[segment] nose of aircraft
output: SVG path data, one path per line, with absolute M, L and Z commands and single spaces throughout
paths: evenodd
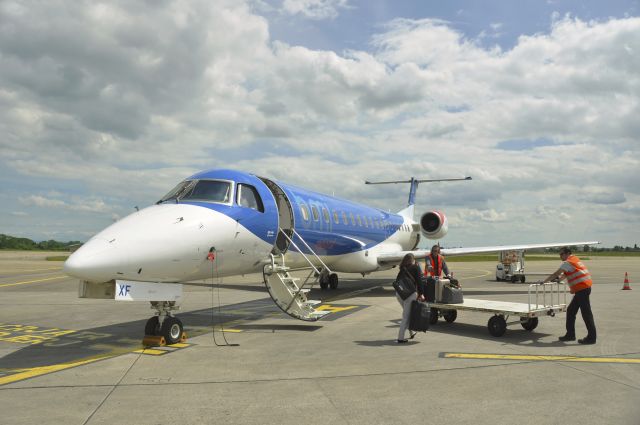
M 63 269 L 65 273 L 71 276 L 90 281 L 107 281 L 112 279 L 112 271 L 116 263 L 114 256 L 114 250 L 112 244 L 113 242 L 100 237 L 94 237 L 75 252 L 68 258 L 64 264 Z
M 113 224 L 95 236 L 69 257 L 64 266 L 64 271 L 71 276 L 94 282 L 104 282 L 114 279 L 169 281 L 178 281 L 188 275 L 198 263 L 204 261 L 208 247 L 215 241 L 219 242 L 225 227 L 220 221 L 227 217 L 210 209 L 192 205 L 178 204 L 162 204 L 152 206 L 132 214 Z

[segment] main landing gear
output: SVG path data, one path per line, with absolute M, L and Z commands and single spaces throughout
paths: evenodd
M 339 279 L 337 273 L 321 273 L 319 277 L 319 283 L 322 290 L 331 289 L 338 289 Z
M 143 345 L 169 345 L 184 341 L 186 336 L 182 322 L 178 318 L 173 315 L 173 311 L 179 309 L 173 301 L 151 301 L 151 308 L 156 310 L 157 314 L 149 319 L 146 323 L 145 328 L 145 337 L 143 340 Z

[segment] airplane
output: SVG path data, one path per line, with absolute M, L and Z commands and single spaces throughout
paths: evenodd
M 108 226 L 71 254 L 63 266 L 67 274 L 80 279 L 79 297 L 148 301 L 157 312 L 145 324 L 145 335 L 163 336 L 168 344 L 178 343 L 183 332 L 183 324 L 174 314 L 182 299 L 182 285 L 193 281 L 262 272 L 267 290 L 276 304 L 290 316 L 307 321 L 319 320 L 326 312 L 313 308 L 320 302 L 306 299 L 309 281 L 318 282 L 322 289 L 338 288 L 338 273 L 359 273 L 363 275 L 396 267 L 406 253 L 413 253 L 418 259 L 427 257 L 430 251 L 417 249 L 421 236 L 431 239 L 441 239 L 448 232 L 448 219 L 441 211 L 426 211 L 417 222 L 413 219 L 417 186 L 424 182 L 470 180 L 471 177 L 448 179 L 412 179 L 403 181 L 370 182 L 366 184 L 410 183 L 408 206 L 397 213 L 390 213 L 380 209 L 319 193 L 250 173 L 226 169 L 213 169 L 199 172 L 183 180 L 155 204 L 137 211 Z M 442 249 L 444 255 L 589 244 L 598 242 L 564 242 L 560 243 Z M 292 276 L 291 271 L 307 269 L 311 273 L 304 282 Z

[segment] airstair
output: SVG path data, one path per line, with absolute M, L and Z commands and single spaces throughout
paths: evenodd
M 294 270 L 285 264 L 285 258 L 284 253 L 270 254 L 270 263 L 265 265 L 263 271 L 264 282 L 274 302 L 286 313 L 295 318 L 306 321 L 317 321 L 329 312 L 317 310 L 313 307 L 322 302 L 315 300 L 308 300 L 306 294 L 311 290 L 306 286 L 313 286 L 317 279 L 327 276 L 332 272 L 294 229 L 288 229 L 287 233 L 283 229 L 279 229 L 279 235 L 283 235 L 288 241 L 306 261 L 310 265 L 310 272 L 306 279 L 300 284 L 301 278 L 293 277 L 290 272 Z M 310 253 L 310 255 L 305 254 L 294 241 L 294 237 L 297 237 Z M 314 258 L 321 266 L 316 266 L 309 256 Z M 309 269 L 305 266 L 304 270 Z

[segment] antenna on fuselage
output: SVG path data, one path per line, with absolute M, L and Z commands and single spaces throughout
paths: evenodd
M 417 189 L 419 183 L 441 182 L 448 181 L 457 181 L 472 180 L 472 177 L 468 176 L 462 178 L 433 179 L 417 179 L 412 176 L 410 180 L 394 181 L 385 181 L 375 182 L 365 181 L 365 184 L 389 184 L 410 183 L 410 191 L 409 195 L 408 204 L 410 206 L 415 204 L 415 197 Z

